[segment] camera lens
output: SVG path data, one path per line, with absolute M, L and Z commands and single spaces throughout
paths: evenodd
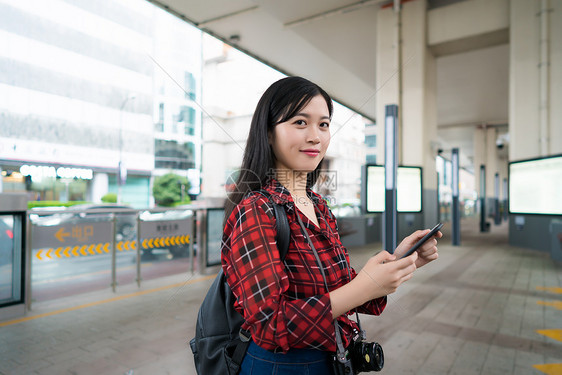
M 354 368 L 358 372 L 381 371 L 384 365 L 384 355 L 382 347 L 377 342 L 366 343 L 360 342 L 357 343 L 352 351 L 352 361 Z

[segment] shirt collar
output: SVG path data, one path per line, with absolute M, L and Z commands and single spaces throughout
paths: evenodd
M 274 178 L 270 178 L 266 184 L 265 183 L 264 189 L 270 194 L 273 201 L 278 204 L 286 205 L 288 209 L 293 210 L 295 205 L 294 201 L 288 189 L 277 180 Z M 307 195 L 312 199 L 315 205 L 321 213 L 325 217 L 332 216 L 327 210 L 326 202 L 320 195 L 314 192 L 310 188 L 306 188 Z
M 272 200 L 277 204 L 286 205 L 292 209 L 294 205 L 294 202 L 290 193 L 288 189 L 284 186 L 277 180 L 274 178 L 270 178 L 263 188 L 270 194 Z

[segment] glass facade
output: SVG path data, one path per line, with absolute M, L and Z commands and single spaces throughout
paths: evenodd
M 377 139 L 376 135 L 368 135 L 366 136 L 365 137 L 365 142 L 367 147 L 369 148 L 373 148 L 377 146 Z
M 180 142 L 172 140 L 155 139 L 155 167 L 165 169 L 178 169 L 183 170 L 190 169 L 195 167 L 195 145 L 191 142 Z

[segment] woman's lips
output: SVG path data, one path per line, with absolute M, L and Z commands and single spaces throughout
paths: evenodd
M 319 155 L 320 152 L 315 150 L 302 150 L 301 152 L 305 153 L 306 155 L 314 157 Z

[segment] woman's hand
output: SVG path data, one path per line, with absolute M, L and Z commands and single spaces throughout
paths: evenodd
M 438 258 L 437 239 L 443 236 L 442 232 L 438 231 L 435 235 L 424 243 L 417 251 L 418 257 L 415 263 L 416 267 L 419 268 L 437 259 Z M 399 260 L 403 254 L 404 254 L 418 241 L 430 232 L 430 228 L 425 230 L 419 230 L 407 237 L 399 244 L 394 253 Z
M 386 251 L 382 251 L 369 259 L 365 265 L 352 281 L 345 285 L 335 290 L 330 292 L 330 296 L 332 308 L 333 319 L 373 299 L 379 298 L 395 292 L 398 287 L 404 282 L 410 279 L 416 269 L 415 263 L 419 255 L 415 253 L 405 258 L 396 261 L 396 256 L 390 254 Z
M 417 253 L 410 256 L 396 261 L 396 256 L 390 254 L 386 251 L 382 251 L 368 260 L 357 276 L 366 280 L 364 286 L 369 295 L 369 300 L 388 295 L 395 292 L 400 285 L 411 278 L 416 268 L 415 263 L 418 257 Z

